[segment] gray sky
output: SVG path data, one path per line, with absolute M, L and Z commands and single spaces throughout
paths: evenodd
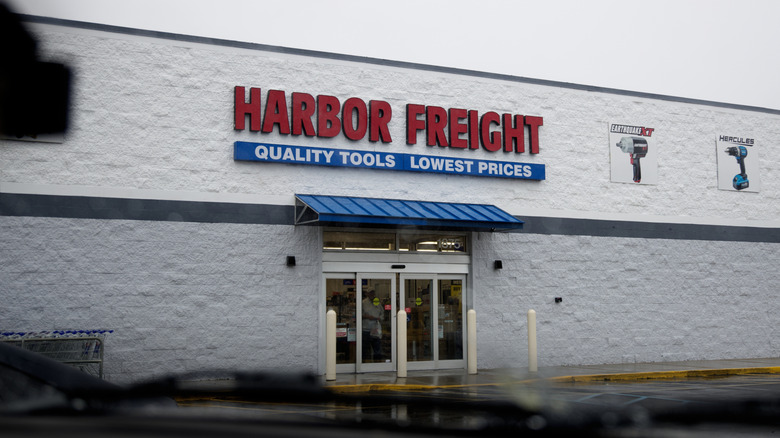
M 12 0 L 6 2 L 19 13 L 314 50 L 469 69 L 566 82 L 780 109 L 780 25 L 780 0 L 663 0 L 643 1 L 619 0 L 468 0 L 394 0 L 390 1 L 344 0 Z

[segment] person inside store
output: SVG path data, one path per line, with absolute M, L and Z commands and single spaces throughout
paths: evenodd
M 383 313 L 380 305 L 374 304 L 375 296 L 375 290 L 368 290 L 365 294 L 362 304 L 362 355 L 364 362 L 370 359 L 374 362 L 381 361 L 382 357 L 381 346 L 381 341 L 382 331 L 381 320 Z

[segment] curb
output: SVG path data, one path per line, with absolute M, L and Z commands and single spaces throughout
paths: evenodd
M 533 383 L 543 381 L 555 383 L 580 383 L 610 381 L 672 380 L 694 378 L 723 377 L 739 375 L 762 374 L 780 374 L 780 367 L 756 367 L 750 368 L 705 369 L 695 370 L 661 371 L 626 373 L 564 376 L 495 383 L 448 385 L 393 384 L 361 384 L 324 386 L 332 392 L 343 393 L 385 392 L 398 391 L 428 391 L 428 390 L 513 385 Z
M 603 381 L 653 380 L 668 380 L 692 378 L 723 377 L 738 375 L 759 374 L 775 374 L 780 373 L 780 367 L 756 367 L 752 368 L 737 368 L 715 369 L 690 370 L 668 371 L 641 372 L 633 373 L 603 374 L 553 377 L 545 380 L 559 383 L 566 382 L 572 382 L 577 383 Z

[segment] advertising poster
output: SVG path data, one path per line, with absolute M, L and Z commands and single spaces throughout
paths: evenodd
M 749 192 L 760 192 L 759 156 L 754 139 L 746 136 L 718 135 L 716 141 L 716 151 L 718 175 L 718 188 L 722 190 Z
M 655 129 L 644 125 L 630 124 L 609 124 L 609 145 L 612 182 L 639 184 L 658 184 L 658 170 L 657 163 L 658 151 L 654 136 Z

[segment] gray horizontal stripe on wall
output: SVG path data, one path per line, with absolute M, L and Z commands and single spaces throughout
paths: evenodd
M 776 243 L 780 242 L 780 229 L 755 227 L 715 225 L 629 221 L 617 221 L 586 219 L 541 217 L 517 217 L 525 222 L 522 232 L 534 234 L 565 235 L 585 235 L 592 236 L 695 240 L 722 241 L 740 241 Z
M 294 225 L 294 206 L 279 205 L 138 199 L 73 196 L 18 194 L 0 193 L 0 216 L 21 216 L 63 218 L 137 220 L 212 223 L 263 224 L 270 225 Z M 770 228 L 715 225 L 662 223 L 633 221 L 621 221 L 544 217 L 517 217 L 525 222 L 523 229 L 513 233 L 560 235 L 582 235 L 591 236 L 722 241 L 736 241 L 780 243 L 780 229 Z
M 0 216 L 21 216 L 98 219 L 138 220 L 188 222 L 294 225 L 294 206 L 233 203 L 115 198 L 97 197 L 13 194 L 0 193 Z

